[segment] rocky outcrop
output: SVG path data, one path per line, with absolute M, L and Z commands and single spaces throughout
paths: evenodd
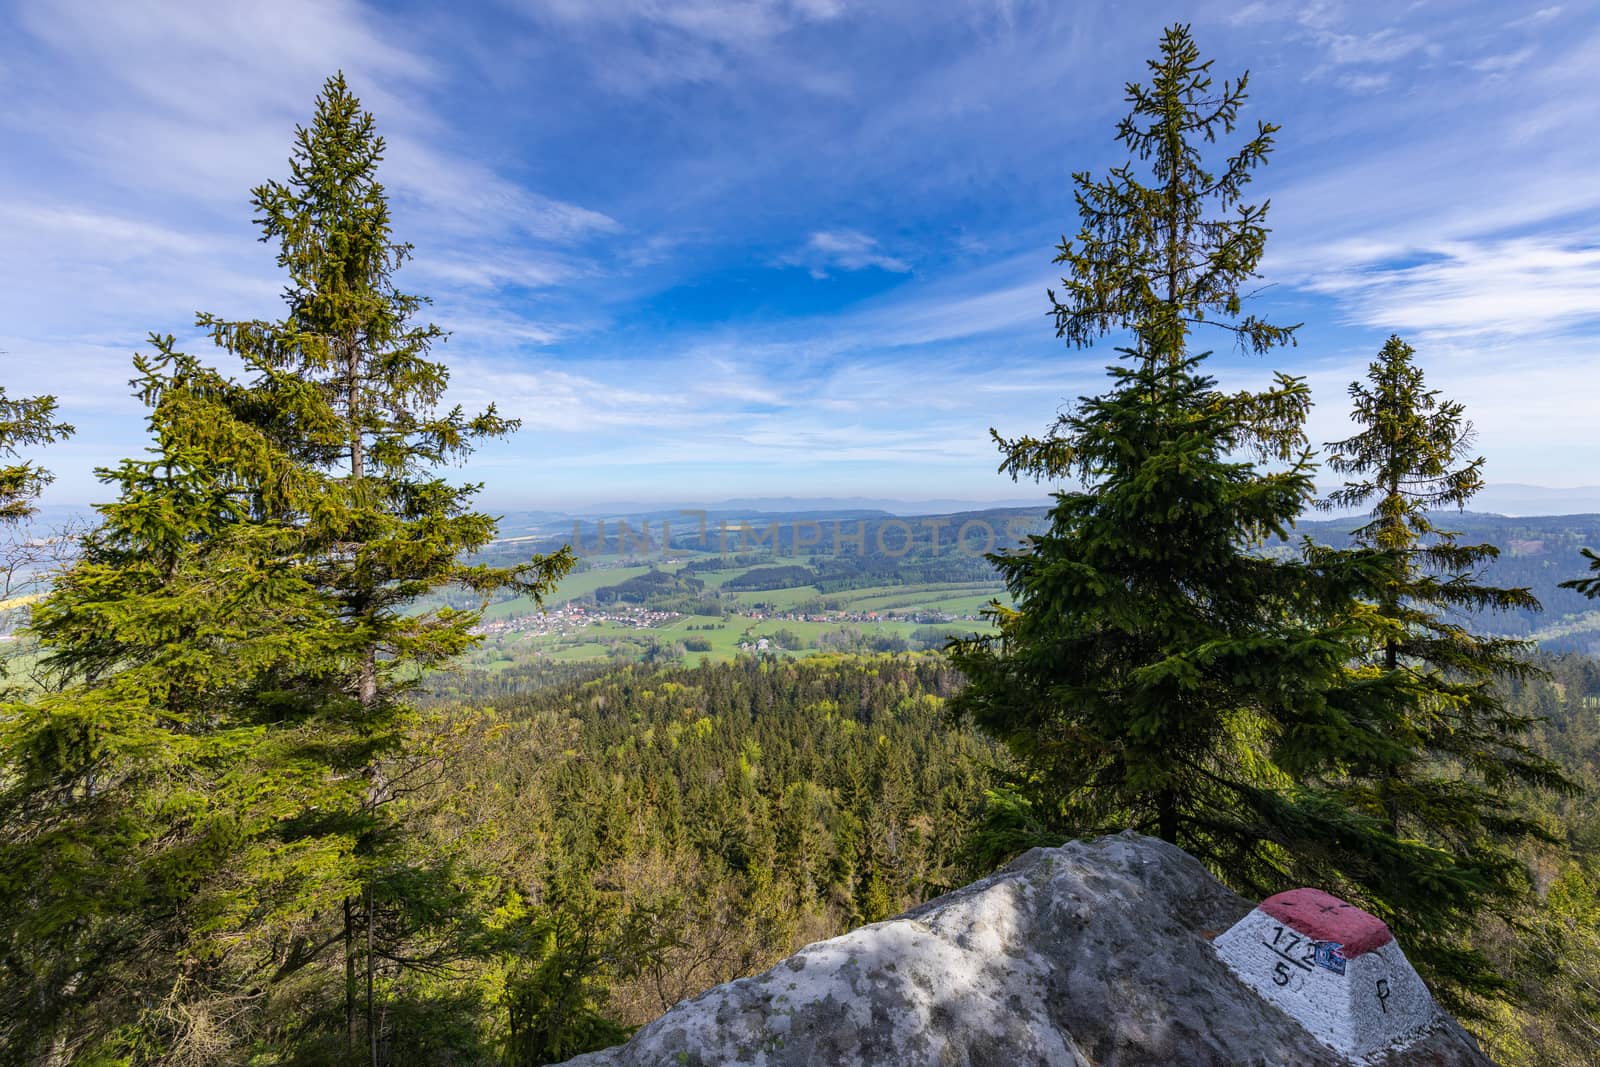
M 569 1060 L 571 1067 L 695 1067 L 716 1064 L 836 1067 L 901 1064 L 964 1067 L 1179 1065 L 1332 1067 L 1348 1062 L 1251 989 L 1219 958 L 1210 942 L 1252 911 L 1252 904 L 1227 890 L 1187 853 L 1154 839 L 1126 834 L 1052 849 L 1034 849 L 997 874 L 895 918 L 808 946 L 765 973 L 718 986 L 646 1025 L 625 1045 Z M 1490 1065 L 1473 1040 L 1452 1020 L 1440 1014 L 1436 1025 L 1404 1050 L 1384 1052 L 1374 1065 Z

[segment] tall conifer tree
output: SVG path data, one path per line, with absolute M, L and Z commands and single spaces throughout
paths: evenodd
M 486 593 L 509 586 L 537 596 L 572 565 L 567 552 L 511 570 L 460 567 L 460 556 L 484 547 L 494 535 L 494 519 L 469 507 L 478 486 L 453 486 L 438 469 L 471 450 L 473 440 L 506 435 L 519 425 L 489 409 L 469 419 L 459 407 L 438 412 L 449 370 L 428 356 L 444 332 L 415 318 L 427 301 L 394 286 L 394 273 L 411 255 L 411 246 L 393 239 L 386 194 L 376 175 L 385 144 L 340 75 L 325 85 L 311 127 L 298 129 L 288 182 L 267 182 L 253 192 L 264 240 L 279 242 L 278 263 L 288 274 L 286 319 L 273 323 L 200 317 L 215 342 L 257 375 L 253 390 L 269 400 L 265 412 L 243 412 L 296 467 L 314 476 L 314 498 L 283 501 L 275 517 L 297 524 L 320 591 L 336 606 L 341 661 L 334 672 L 318 676 L 305 696 L 325 708 L 350 699 L 343 756 L 361 775 L 335 775 L 353 812 L 357 812 L 353 880 L 361 889 L 343 902 L 347 1027 L 354 1034 L 360 956 L 369 1042 L 378 1039 L 371 1017 L 375 929 L 385 909 L 391 917 L 414 910 L 400 896 L 409 879 L 382 858 L 382 847 L 393 834 L 382 813 L 393 794 L 381 758 L 396 745 L 400 697 L 418 669 L 443 663 L 470 646 L 475 613 L 443 611 L 419 617 L 402 611 L 408 602 L 449 581 Z
M 1525 736 L 1536 721 L 1508 708 L 1500 682 L 1536 675 L 1528 642 L 1476 635 L 1462 622 L 1462 613 L 1539 608 L 1528 589 L 1486 586 L 1478 572 L 1499 555 L 1493 544 L 1461 545 L 1455 533 L 1435 525 L 1434 512 L 1465 506 L 1482 486 L 1483 456 L 1472 457 L 1473 430 L 1462 405 L 1427 387 L 1412 346 L 1391 335 L 1368 370 L 1367 378 L 1349 386 L 1358 433 L 1329 445 L 1328 468 L 1351 478 L 1323 502 L 1326 509 L 1370 508 L 1368 521 L 1352 533 L 1356 545 L 1382 551 L 1390 565 L 1375 601 L 1377 628 L 1371 642 L 1351 666 L 1357 682 L 1382 677 L 1390 685 L 1368 689 L 1362 705 L 1349 707 L 1392 743 L 1374 747 L 1367 760 L 1354 767 L 1342 791 L 1347 802 L 1383 820 L 1392 834 L 1447 847 L 1477 882 L 1451 923 L 1440 914 L 1415 916 L 1413 942 L 1428 938 L 1433 954 L 1484 981 L 1492 978 L 1484 962 L 1459 947 L 1471 913 L 1492 897 L 1511 898 L 1525 885 L 1512 844 L 1540 831 L 1512 790 L 1526 786 L 1571 790 L 1558 768 L 1532 751 Z
M 451 484 L 440 469 L 469 452 L 475 440 L 515 430 L 514 420 L 439 409 L 449 372 L 429 354 L 443 332 L 415 319 L 426 301 L 393 284 L 411 248 L 393 239 L 386 195 L 376 175 L 385 146 L 341 75 L 327 80 L 310 127 L 297 130 L 288 180 L 254 190 L 258 220 L 288 276 L 284 319 L 233 321 L 202 314 L 199 324 L 245 367 L 242 379 L 224 377 L 160 336 L 137 362 L 139 392 L 151 408 L 152 456 L 101 474 L 121 490 L 79 563 L 37 612 L 35 626 L 68 690 L 23 712 L 7 747 L 13 800 L 51 814 L 18 851 L 34 906 L 14 944 L 33 935 L 35 986 L 54 1017 L 35 1026 L 34 1041 L 153 1060 L 194 1041 L 196 1012 L 255 1011 L 264 998 L 239 992 L 294 987 L 296 1026 L 316 1031 L 324 976 L 340 964 L 346 1053 L 376 1062 L 382 1040 L 373 999 L 383 974 L 436 950 L 405 951 L 407 939 L 447 929 L 455 901 L 447 873 L 413 856 L 399 812 L 414 781 L 401 746 L 409 723 L 404 694 L 424 669 L 443 664 L 472 643 L 476 611 L 407 612 L 414 599 L 445 584 L 541 595 L 572 563 L 566 551 L 509 569 L 461 563 L 494 536 L 494 519 L 470 507 L 477 486 Z
M 1297 884 L 1321 884 L 1390 915 L 1422 916 L 1439 928 L 1458 916 L 1481 888 L 1482 871 L 1439 844 L 1405 838 L 1340 790 L 1340 775 L 1401 744 L 1388 729 L 1397 679 L 1353 679 L 1350 665 L 1387 625 L 1360 605 L 1378 599 L 1395 566 L 1395 553 L 1375 547 L 1341 552 L 1302 543 L 1299 558 L 1278 559 L 1254 550 L 1266 539 L 1283 536 L 1314 499 L 1313 462 L 1302 431 L 1310 396 L 1301 380 L 1281 375 L 1265 393 L 1225 393 L 1200 369 L 1207 354 L 1190 351 L 1190 334 L 1202 324 L 1218 325 L 1250 351 L 1265 352 L 1292 339 L 1294 331 L 1243 313 L 1243 286 L 1253 277 L 1265 243 L 1264 208 L 1241 199 L 1252 170 L 1267 160 L 1275 127 L 1265 124 L 1213 174 L 1203 165 L 1202 148 L 1234 128 L 1247 79 L 1215 88 L 1186 26 L 1167 30 L 1148 86 L 1130 85 L 1118 137 L 1152 174 L 1142 180 L 1131 162 L 1102 181 L 1075 174 L 1082 231 L 1059 250 L 1069 272 L 1055 305 L 1059 335 L 1079 347 L 1115 330 L 1129 336 L 1108 393 L 1082 401 L 1044 437 L 1001 442 L 1012 475 L 1081 479 L 1083 490 L 1057 493 L 1049 530 L 1020 553 L 995 557 L 1017 606 L 994 609 L 998 632 L 953 644 L 953 656 L 970 681 L 954 706 L 1009 746 L 1018 766 L 1013 795 L 995 806 L 1010 846 L 1042 833 L 1094 834 L 1130 828 L 1159 835 L 1190 850 L 1235 887 L 1258 896 Z M 1267 471 L 1237 454 L 1246 450 L 1282 465 Z

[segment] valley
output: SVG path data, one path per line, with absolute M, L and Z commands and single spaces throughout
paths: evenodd
M 992 602 L 1011 603 L 1010 593 L 978 547 L 1010 545 L 1046 526 L 1046 509 L 1041 507 L 897 517 L 886 512 L 760 512 L 671 525 L 680 511 L 597 517 L 507 515 L 502 528 L 513 532 L 484 551 L 482 559 L 500 566 L 571 543 L 585 549 L 578 566 L 540 605 L 527 597 L 509 597 L 488 603 L 476 631 L 484 640 L 463 662 L 464 675 L 499 673 L 515 667 L 562 678 L 561 665 L 646 663 L 684 666 L 754 654 L 801 658 L 823 652 L 896 652 L 942 649 L 950 637 L 989 629 L 985 610 Z M 1494 544 L 1501 554 L 1484 569 L 1492 584 L 1529 587 L 1545 610 L 1480 614 L 1471 621 L 1482 631 L 1532 641 L 1547 652 L 1600 652 L 1600 614 L 1581 594 L 1557 587 L 1578 570 L 1580 547 L 1600 541 L 1600 515 L 1513 517 L 1470 513 L 1440 517 L 1468 542 Z M 1293 532 L 1321 544 L 1345 548 L 1357 519 L 1304 520 Z M 455 591 L 434 594 L 416 607 L 472 607 L 470 599 Z M 1288 556 L 1299 546 L 1278 540 L 1259 547 L 1267 555 Z M 834 553 L 835 530 L 851 534 Z M 808 543 L 820 528 L 823 551 Z M 951 535 L 966 530 L 965 542 Z

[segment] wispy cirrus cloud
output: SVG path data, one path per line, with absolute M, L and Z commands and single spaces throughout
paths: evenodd
M 875 269 L 898 273 L 911 272 L 911 264 L 902 258 L 885 253 L 876 239 L 855 230 L 843 229 L 812 232 L 802 249 L 781 259 L 786 264 L 806 267 L 814 278 L 825 278 L 830 270 L 856 271 L 868 269 Z
M 1528 237 L 1470 242 L 1445 242 L 1432 246 L 1422 262 L 1387 264 L 1379 251 L 1373 259 L 1306 279 L 1304 289 L 1337 297 L 1351 319 L 1373 327 L 1422 331 L 1432 336 L 1521 338 L 1562 334 L 1580 327 L 1600 326 L 1600 239 L 1585 244 L 1551 237 Z M 1402 256 L 1407 250 L 1391 247 L 1389 254 Z
M 140 409 L 128 395 L 129 358 L 151 330 L 187 337 L 197 309 L 239 318 L 278 314 L 282 279 L 252 225 L 248 190 L 267 178 L 284 178 L 294 126 L 310 119 L 312 101 L 327 76 L 341 69 L 364 105 L 375 112 L 388 149 L 382 175 L 392 197 L 399 234 L 417 243 L 419 257 L 400 277 L 406 287 L 424 286 L 454 328 L 458 346 L 543 347 L 588 326 L 554 309 L 512 311 L 483 305 L 507 292 L 546 291 L 598 272 L 596 247 L 625 229 L 607 213 L 541 191 L 459 151 L 450 120 L 432 102 L 448 74 L 417 34 L 399 33 L 383 11 L 359 4 L 287 0 L 269 5 L 114 5 L 64 0 L 18 4 L 10 46 L 0 46 L 0 123 L 12 159 L 28 159 L 29 167 L 0 168 L 0 223 L 7 237 L 0 261 L 0 306 L 8 388 L 53 392 L 97 417 L 81 418 L 78 449 L 100 447 L 102 463 L 137 448 Z M 87 469 L 62 471 L 63 486 L 82 496 Z
M 1600 187 L 1591 178 L 1600 161 L 1600 143 L 1582 132 L 1600 123 L 1600 100 L 1586 90 L 1600 47 L 1600 32 L 1591 24 L 1564 25 L 1560 7 L 1507 26 L 1502 10 L 1476 7 L 1440 32 L 1423 67 L 1397 55 L 1370 71 L 1377 78 L 1406 77 L 1406 87 L 1384 83 L 1372 100 L 1395 106 L 1368 118 L 1364 131 L 1338 129 L 1323 136 L 1319 165 L 1299 167 L 1273 195 L 1277 219 L 1266 271 L 1274 279 L 1334 300 L 1342 321 L 1380 329 L 1408 329 L 1488 343 L 1498 336 L 1555 336 L 1592 329 L 1600 303 L 1596 258 L 1600 245 Z M 1340 6 L 1324 5 L 1313 17 L 1333 27 L 1354 16 Z M 1418 78 L 1433 86 L 1428 96 L 1415 86 Z M 1382 40 L 1401 41 L 1406 35 L 1397 30 Z M 1393 17 L 1421 17 L 1402 8 Z
M 837 91 L 840 85 L 825 73 L 824 65 L 794 64 L 786 57 L 774 55 L 774 44 L 785 34 L 839 18 L 846 10 L 841 0 L 523 0 L 520 6 L 535 21 L 579 34 L 586 42 L 591 76 L 607 89 L 633 96 L 677 83 L 706 84 L 726 82 L 745 75 L 781 76 L 823 92 Z
M 1101 387 L 1110 346 L 1075 353 L 1054 337 L 1047 298 L 1052 244 L 1076 228 L 1069 173 L 1123 162 L 1112 137 L 1124 80 L 1142 77 L 1160 25 L 1126 6 L 1007 0 L 849 5 L 830 0 L 514 0 L 442 13 L 353 0 L 203 7 L 195 0 L 149 8 L 21 0 L 14 34 L 0 40 L 0 126 L 24 167 L 0 168 L 0 347 L 7 386 L 59 391 L 85 434 L 61 456 L 62 489 L 82 500 L 83 470 L 141 447 L 140 412 L 125 396 L 126 357 L 151 327 L 182 333 L 197 307 L 231 315 L 275 315 L 280 278 L 249 222 L 248 188 L 283 173 L 290 137 L 327 73 L 342 68 L 390 143 L 383 172 L 400 236 L 418 247 L 399 284 L 435 299 L 426 314 L 451 332 L 452 398 L 524 418 L 525 433 L 478 456 L 466 476 L 538 492 L 615 499 L 633 485 L 704 496 L 859 487 L 888 493 L 1008 494 L 985 431 L 1037 432 L 1066 404 Z M 1273 198 L 1265 304 L 1303 327 L 1300 346 L 1263 360 L 1220 350 L 1211 365 L 1230 387 L 1260 384 L 1274 368 L 1308 374 L 1318 395 L 1316 437 L 1341 437 L 1342 393 L 1391 329 L 1418 340 L 1434 382 L 1468 403 L 1500 478 L 1547 483 L 1600 463 L 1584 412 L 1596 405 L 1595 254 L 1600 241 L 1600 104 L 1592 90 L 1600 33 L 1578 4 L 1511 13 L 1499 0 L 1464 0 L 1443 20 L 1432 5 L 1201 3 L 1188 16 L 1220 79 L 1254 67 L 1247 124 L 1261 117 L 1285 125 L 1259 193 Z
M 527 8 L 565 22 L 616 25 L 639 23 L 670 29 L 690 37 L 743 47 L 768 41 L 804 22 L 833 19 L 845 12 L 842 0 L 530 0 Z
M 483 165 L 429 148 L 413 134 L 390 139 L 388 162 L 393 174 L 389 182 L 399 196 L 410 200 L 415 211 L 433 228 L 458 237 L 494 237 L 500 245 L 518 237 L 569 245 L 594 235 L 618 233 L 624 227 L 604 213 L 549 197 L 504 178 Z
M 309 119 L 312 100 L 327 76 L 342 69 L 365 106 L 377 113 L 388 146 L 383 176 L 402 215 L 436 245 L 451 249 L 458 263 L 467 248 L 488 250 L 485 260 L 505 259 L 508 248 L 523 254 L 529 241 L 565 246 L 623 229 L 606 213 L 541 193 L 449 148 L 450 123 L 425 102 L 444 76 L 437 60 L 418 49 L 415 38 L 396 33 L 381 14 L 356 4 L 288 0 L 270 5 L 209 5 L 189 1 L 148 8 L 67 1 L 23 4 L 18 22 L 40 51 L 0 70 L 21 104 L 0 117 L 16 139 L 52 169 L 67 168 L 88 187 L 68 188 L 15 173 L 0 183 L 4 203 L 30 203 L 43 212 L 86 211 L 84 204 L 116 195 L 125 218 L 133 207 L 146 213 L 140 224 L 193 234 L 234 233 L 248 225 L 248 190 L 266 178 L 283 175 L 292 127 Z M 55 92 L 21 92 L 53 62 Z

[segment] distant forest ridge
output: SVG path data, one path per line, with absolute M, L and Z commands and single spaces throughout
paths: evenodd
M 868 507 L 827 509 L 828 500 L 795 500 L 796 510 L 666 507 L 627 513 L 576 516 L 554 511 L 506 512 L 500 519 L 500 538 L 479 556 L 488 562 L 506 563 L 572 543 L 583 561 L 669 563 L 685 572 L 671 581 L 651 576 L 598 592 L 601 602 L 643 603 L 653 595 L 696 592 L 694 572 L 725 567 L 730 559 L 750 570 L 723 586 L 730 591 L 815 586 L 821 595 L 866 587 L 945 583 L 999 582 L 984 554 L 1013 547 L 1022 536 L 1045 529 L 1047 508 L 1043 505 L 904 515 Z M 1479 631 L 1534 640 L 1545 650 L 1600 654 L 1600 611 L 1579 593 L 1558 586 L 1586 569 L 1579 549 L 1600 542 L 1600 506 L 1592 513 L 1512 516 L 1474 511 L 1436 514 L 1440 526 L 1460 533 L 1462 543 L 1492 543 L 1501 553 L 1482 575 L 1492 585 L 1528 588 L 1543 606 L 1540 612 L 1481 613 L 1470 620 Z M 1334 547 L 1346 547 L 1360 516 L 1304 516 L 1292 533 Z M 25 535 L 37 537 L 68 524 L 82 525 L 94 517 L 88 509 L 59 506 L 43 509 Z M 1482 495 L 1584 493 L 1580 490 L 1503 486 Z M 1290 552 L 1292 547 L 1279 540 L 1265 547 L 1271 553 Z
M 584 560 L 603 565 L 621 560 L 667 566 L 680 573 L 670 582 L 663 575 L 600 591 L 600 599 L 643 603 L 651 592 L 693 592 L 694 573 L 739 565 L 750 569 L 723 588 L 751 590 L 815 586 L 821 595 L 855 588 L 930 583 L 1000 582 L 985 553 L 1014 547 L 1022 537 L 1045 528 L 1047 508 L 1034 506 L 922 515 L 895 515 L 873 510 L 756 512 L 673 509 L 596 519 L 527 521 L 531 516 L 507 515 L 501 523 L 502 539 L 483 554 L 488 561 L 505 563 L 532 550 L 547 551 L 571 542 Z M 1558 586 L 1585 571 L 1580 548 L 1600 542 L 1600 513 L 1550 516 L 1513 516 L 1451 511 L 1434 516 L 1440 528 L 1459 532 L 1461 543 L 1494 545 L 1501 553 L 1480 575 L 1491 585 L 1529 588 L 1544 610 L 1478 614 L 1470 621 L 1481 631 L 1533 640 L 1548 651 L 1600 652 L 1600 611 L 1579 593 Z M 1360 516 L 1302 518 L 1290 535 L 1334 547 L 1347 547 Z M 1291 553 L 1293 545 L 1277 539 L 1263 547 L 1270 554 Z

